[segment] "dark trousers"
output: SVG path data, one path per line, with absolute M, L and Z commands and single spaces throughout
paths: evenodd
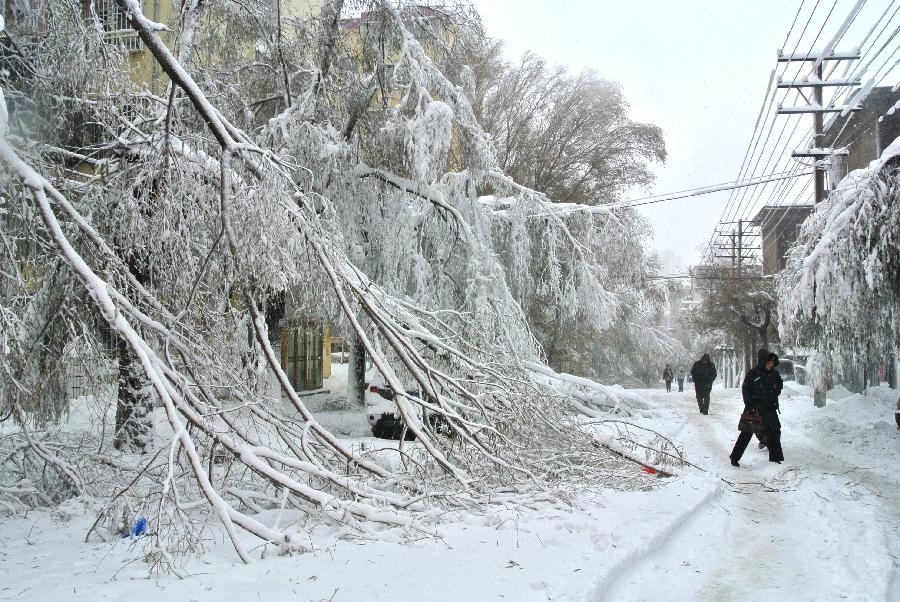
M 769 451 L 769 460 L 779 462 L 784 460 L 783 452 L 780 440 L 780 429 L 776 430 L 766 430 L 765 434 L 766 440 L 766 446 Z
M 671 380 L 665 380 L 665 383 L 667 392 L 671 392 Z
M 766 429 L 765 436 L 766 446 L 769 452 L 769 461 L 783 461 L 784 457 L 780 441 L 780 430 L 772 430 Z M 753 436 L 753 433 L 742 431 L 737 439 L 730 457 L 735 461 L 739 461 L 746 449 Z
M 684 379 L 679 379 L 677 380 L 678 384 L 678 390 L 679 392 L 683 392 Z
M 701 387 L 697 387 L 695 384 L 695 392 L 700 412 L 707 415 L 708 411 L 710 402 L 710 389 Z

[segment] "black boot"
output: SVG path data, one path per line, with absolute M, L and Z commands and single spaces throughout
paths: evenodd
M 739 467 L 740 467 L 740 465 L 738 461 L 732 456 L 729 456 L 730 460 L 732 466 Z

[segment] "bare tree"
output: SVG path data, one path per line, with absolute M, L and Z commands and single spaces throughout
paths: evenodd
M 492 135 L 497 148 L 498 164 L 516 181 L 546 194 L 555 201 L 594 204 L 614 202 L 632 187 L 648 188 L 654 180 L 650 165 L 665 162 L 666 153 L 662 130 L 658 126 L 632 121 L 628 115 L 628 105 L 620 84 L 604 79 L 590 69 L 573 76 L 563 66 L 552 67 L 530 52 L 517 64 L 504 64 L 498 69 L 497 47 L 486 43 L 482 50 L 483 75 L 476 93 L 477 110 L 487 131 Z
M 698 276 L 698 282 L 701 287 L 701 302 L 689 312 L 688 319 L 697 333 L 721 344 L 729 345 L 744 356 L 744 368 L 749 368 L 755 356 L 754 349 L 761 347 L 768 348 L 771 343 L 777 342 L 777 302 L 773 280 L 760 276 L 757 269 L 737 269 L 725 266 L 706 270 Z

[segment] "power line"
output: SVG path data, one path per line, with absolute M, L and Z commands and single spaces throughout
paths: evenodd
M 802 0 L 800 5 L 795 15 L 791 25 L 783 43 L 782 44 L 782 48 L 787 47 L 787 42 L 796 24 L 798 19 L 806 0 Z
M 860 137 L 869 132 L 877 126 L 876 122 L 857 132 L 852 140 L 847 141 L 843 146 L 852 146 Z M 874 48 L 882 34 L 900 9 L 900 7 L 898 7 L 873 41 L 871 46 L 863 56 L 867 56 L 870 51 Z M 896 29 L 889 39 L 884 43 L 876 54 L 872 58 L 866 66 L 857 71 L 861 72 L 876 60 L 882 51 L 898 33 Z M 879 75 L 887 64 L 890 62 L 900 49 L 899 45 L 894 51 L 882 64 L 875 72 L 873 79 Z M 796 180 L 783 187 L 784 193 L 774 204 L 779 205 L 786 195 L 787 191 L 795 188 Z M 790 212 L 784 211 L 778 221 L 771 227 L 773 231 L 777 231 L 783 221 Z M 876 87 L 882 83 L 887 76 L 897 65 L 895 64 L 882 74 L 877 83 L 872 87 Z M 840 136 L 852 120 L 852 116 L 846 120 L 841 129 L 834 138 L 835 141 L 839 140 Z M 797 206 L 803 195 L 801 193 L 795 197 L 794 201 L 789 205 L 783 205 L 786 207 L 792 207 Z M 886 10 L 878 19 L 879 23 L 883 19 L 887 12 Z M 871 28 L 867 38 L 876 27 L 878 23 L 877 23 Z
M 782 148 L 781 153 L 783 154 L 783 149 L 789 145 L 796 132 L 800 122 L 798 118 L 797 123 L 785 141 L 784 147 L 779 147 L 788 124 L 786 120 L 783 126 L 768 158 L 762 169 L 767 170 L 771 161 L 775 154 L 779 152 L 779 148 Z M 820 37 L 827 23 L 834 11 L 839 1 L 835 1 L 825 17 L 809 49 L 805 54 L 804 58 L 809 59 L 813 51 L 813 48 Z M 775 127 L 777 120 L 777 115 L 773 115 L 767 132 L 763 147 L 754 162 L 753 173 L 757 169 L 765 153 L 763 149 L 767 146 Z M 733 219 L 747 210 L 745 208 L 747 198 L 746 191 L 742 191 L 740 195 L 735 195 L 735 203 L 732 208 L 733 210 L 733 216 L 728 216 Z M 796 49 L 799 45 L 800 40 L 811 22 L 816 9 L 818 8 L 818 1 L 808 19 L 800 38 L 795 45 L 795 49 L 791 56 L 796 55 Z M 786 99 L 790 89 L 784 91 L 782 102 Z M 792 79 L 792 83 L 796 83 L 798 74 Z M 787 71 L 788 65 L 787 63 L 784 68 L 783 73 Z M 750 202 L 753 203 L 753 195 L 751 195 Z
M 891 13 L 895 0 L 893 0 L 878 17 L 860 42 L 858 47 L 863 47 L 871 39 L 871 43 L 862 58 L 861 63 L 871 52 L 878 44 L 879 40 L 884 32 L 889 26 L 900 8 L 894 9 L 893 13 Z M 836 46 L 843 38 L 850 26 L 856 19 L 860 13 L 863 3 L 857 2 L 853 9 L 846 19 L 836 35 L 832 39 L 829 43 L 829 48 Z M 745 190 L 738 198 L 739 199 L 736 206 L 737 214 L 742 214 L 741 208 L 745 207 L 745 201 L 750 201 L 746 203 L 746 211 L 751 211 L 760 197 L 767 188 L 763 187 L 752 190 L 748 200 Z M 795 179 L 784 181 L 775 187 L 773 196 L 777 199 L 774 204 L 781 206 L 784 197 L 793 192 L 799 181 Z M 856 73 L 864 73 L 864 70 L 875 61 L 897 33 L 895 31 L 888 40 L 884 42 L 869 62 L 854 72 Z M 847 83 L 841 86 L 837 86 L 828 106 L 833 106 L 837 99 L 844 90 L 850 87 Z M 774 226 L 775 231 L 781 227 L 782 223 L 789 213 L 788 211 L 784 211 L 779 219 Z M 876 72 L 876 77 L 893 57 L 893 53 L 879 68 Z M 801 192 L 794 200 L 788 207 L 796 206 L 803 196 Z M 884 21 L 884 24 L 873 40 L 871 36 L 878 28 Z M 893 66 L 880 78 L 879 83 L 886 77 L 894 66 Z M 793 138 L 797 128 L 795 126 L 794 130 L 788 138 L 788 142 Z M 854 81 L 855 78 L 846 78 L 848 83 Z M 837 67 L 837 62 L 834 68 L 829 71 L 829 76 Z M 885 22 L 884 18 L 891 12 L 890 17 Z M 770 161 L 766 162 L 765 169 L 769 168 Z M 714 232 L 712 241 L 718 231 L 718 227 Z M 757 160 L 757 166 L 763 154 L 763 152 Z M 848 63 L 847 71 L 849 71 L 852 64 Z M 775 148 L 778 149 L 778 141 L 776 141 Z M 799 166 L 794 168 L 800 170 L 802 167 Z M 819 34 L 824 28 L 824 22 Z M 824 52 L 818 58 L 824 56 Z M 858 136 L 865 132 L 859 132 Z M 799 161 L 797 165 L 803 165 Z M 810 53 L 806 53 L 808 58 Z M 785 128 L 781 128 L 783 133 Z M 780 142 L 781 136 L 778 137 Z M 774 118 L 772 124 L 774 126 Z
M 677 280 L 682 279 L 705 280 L 721 281 L 722 280 L 728 281 L 729 280 L 768 280 L 773 278 L 770 276 L 704 276 L 687 274 L 685 275 L 671 275 L 645 276 L 646 279 L 651 280 Z
M 754 133 L 750 143 L 739 173 L 739 178 L 744 176 L 751 163 L 753 163 L 752 171 L 755 172 L 765 152 L 761 149 L 758 157 L 754 162 L 752 157 L 756 155 L 756 150 L 759 146 L 759 142 L 762 138 L 762 134 L 758 127 L 759 121 L 758 117 L 757 124 L 754 129 Z M 725 217 L 730 215 L 733 208 L 735 216 L 743 204 L 746 191 L 738 197 L 736 194 L 730 195 L 727 203 L 720 218 L 720 223 L 727 221 L 731 217 Z M 795 54 L 802 38 L 812 21 L 813 17 L 818 9 L 820 0 L 817 0 L 794 46 L 794 51 L 790 54 Z M 809 50 L 806 54 L 807 59 L 812 52 L 812 48 L 820 36 L 827 22 L 837 5 L 837 0 L 835 1 L 825 18 L 819 31 Z M 762 144 L 762 149 L 767 146 L 775 126 L 776 120 L 774 115 L 770 122 L 765 135 L 765 140 Z M 769 109 L 773 105 L 777 92 L 777 88 L 769 101 Z M 715 228 L 709 242 L 715 238 L 718 228 Z M 769 96 L 768 89 L 763 102 L 763 108 Z M 788 64 L 786 64 L 782 71 L 782 75 L 787 72 Z M 789 90 L 786 90 L 782 100 L 786 99 Z M 778 149 L 778 141 L 774 147 Z M 764 122 L 769 121 L 767 116 Z M 789 33 L 786 40 L 790 37 L 790 31 Z M 755 136 L 759 131 L 759 137 Z M 782 136 L 784 129 L 782 128 Z
M 746 169 L 749 164 L 748 162 L 753 154 L 761 138 L 760 121 L 763 116 L 767 116 L 767 101 L 769 110 L 773 104 L 776 92 L 772 87 L 772 83 L 777 67 L 771 72 L 768 86 L 760 107 L 760 111 L 757 117 L 753 132 L 747 146 L 736 181 L 746 176 Z M 796 52 L 803 35 L 808 27 L 819 5 L 821 0 L 816 0 L 808 18 L 795 44 L 793 52 Z M 787 47 L 787 42 L 801 12 L 804 4 L 804 0 L 798 9 L 784 42 L 783 47 Z M 720 222 L 725 221 L 725 217 L 733 201 L 735 194 L 730 194 L 719 220 Z M 709 242 L 711 243 L 715 235 L 715 230 Z M 772 96 L 769 100 L 769 92 L 772 92 Z
M 554 204 L 553 214 L 559 216 L 577 213 L 591 213 L 608 211 L 613 209 L 628 208 L 664 202 L 730 190 L 734 188 L 742 188 L 768 184 L 768 183 L 802 176 L 809 175 L 813 172 L 808 172 L 799 174 L 791 172 L 783 172 L 758 176 L 739 183 L 729 182 L 699 188 L 682 190 L 675 192 L 628 200 L 610 204 L 590 205 L 570 203 L 566 204 Z
M 647 197 L 646 199 L 636 199 L 603 206 L 609 208 L 632 207 L 668 201 L 718 192 L 767 184 L 773 182 L 797 177 L 805 175 L 811 175 L 812 172 L 796 174 L 783 172 L 779 174 L 771 174 L 764 176 L 757 176 L 742 182 L 735 183 L 733 182 L 710 186 L 686 191 L 681 191 L 685 194 L 672 193 L 678 196 L 666 196 L 662 198 Z
M 802 192 L 796 196 L 791 204 L 787 205 L 781 205 L 781 203 L 789 191 L 793 190 L 797 182 L 796 180 L 782 187 L 783 192 L 773 204 L 788 207 L 800 206 L 800 201 L 803 196 Z M 863 135 L 871 131 L 877 124 L 877 122 L 857 132 L 853 139 L 847 142 L 844 146 L 851 146 Z M 787 217 L 788 213 L 786 210 L 777 222 L 771 228 L 776 231 L 781 225 L 782 221 Z M 835 138 L 837 141 L 851 120 L 848 119 Z M 893 67 L 883 74 L 876 85 L 879 85 L 888 75 Z M 893 55 L 876 71 L 875 77 L 878 75 Z M 806 202 L 801 203 L 805 205 L 810 203 L 810 195 L 807 195 Z M 873 43 L 873 47 L 881 33 L 878 35 Z

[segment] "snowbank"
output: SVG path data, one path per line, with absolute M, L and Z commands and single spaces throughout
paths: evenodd
M 803 431 L 806 435 L 818 438 L 828 452 L 851 463 L 886 476 L 895 474 L 897 460 L 900 456 L 900 432 L 897 428 L 894 416 L 900 391 L 883 386 L 868 389 L 864 395 L 851 393 L 841 386 L 828 392 L 828 404 L 823 408 L 810 408 L 808 403 L 800 415 L 801 423 L 793 427 Z

